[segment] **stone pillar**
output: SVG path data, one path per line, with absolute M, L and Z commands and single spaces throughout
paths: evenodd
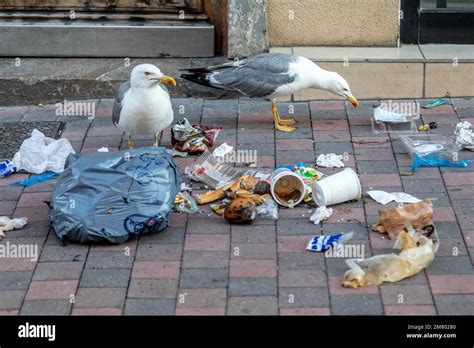
M 227 17 L 228 22 L 227 37 L 227 54 L 229 58 L 239 58 L 251 56 L 256 54 L 263 53 L 268 51 L 267 29 L 267 0 L 228 0 Z

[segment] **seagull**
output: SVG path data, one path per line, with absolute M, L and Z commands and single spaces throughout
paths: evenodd
M 158 147 L 158 134 L 172 123 L 174 116 L 171 102 L 169 94 L 164 84 L 176 86 L 176 81 L 171 77 L 163 74 L 157 66 L 150 64 L 142 64 L 137 66 L 132 70 L 130 80 L 121 84 L 117 90 L 113 110 L 112 118 L 115 125 L 125 131 L 128 135 L 128 144 L 129 148 L 133 148 L 132 135 L 153 135 L 153 145 Z
M 349 86 L 345 79 L 337 73 L 325 70 L 310 60 L 304 57 L 280 53 L 265 53 L 241 60 L 203 68 L 184 69 L 188 72 L 179 76 L 189 81 L 202 85 L 219 89 L 235 91 L 249 97 L 269 99 L 272 103 L 272 112 L 275 128 L 280 131 L 291 132 L 295 130 L 292 126 L 297 122 L 292 119 L 281 119 L 276 106 L 276 98 L 292 94 L 308 88 L 325 90 L 345 98 L 351 102 L 354 107 L 359 107 L 359 102 L 352 94 Z

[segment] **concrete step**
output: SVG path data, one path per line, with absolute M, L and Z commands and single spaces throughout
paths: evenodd
M 60 102 L 67 100 L 113 98 L 117 87 L 123 82 L 129 79 L 132 68 L 140 63 L 149 63 L 157 65 L 165 74 L 176 77 L 177 86 L 168 88 L 172 97 L 232 98 L 237 94 L 204 87 L 178 78 L 182 69 L 218 64 L 227 60 L 223 57 L 203 58 L 148 58 L 144 59 L 122 58 L 20 58 L 16 58 L 0 58 L 0 105 L 30 105 L 40 103 L 44 104 Z
M 170 57 L 212 57 L 214 53 L 214 25 L 206 22 L 186 21 L 161 21 L 145 22 L 94 20 L 31 20 L 25 21 L 0 19 L 0 56 L 27 57 Z
M 347 79 L 355 96 L 362 99 L 397 98 L 430 98 L 448 96 L 474 96 L 474 45 L 405 45 L 399 48 L 393 47 L 273 47 L 271 52 L 282 52 L 304 56 L 314 61 L 323 68 L 338 72 Z M 328 92 L 314 90 L 307 90 L 282 99 L 283 100 L 339 99 Z

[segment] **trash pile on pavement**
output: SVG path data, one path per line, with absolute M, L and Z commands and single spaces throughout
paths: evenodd
M 39 175 L 12 184 L 28 186 L 60 175 L 52 193 L 51 210 L 52 227 L 61 241 L 69 240 L 82 243 L 99 242 L 122 243 L 136 235 L 158 232 L 166 228 L 171 210 L 194 215 L 201 213 L 200 206 L 207 205 L 230 224 L 252 224 L 259 218 L 279 219 L 278 208 L 289 209 L 303 205 L 317 207 L 310 217 L 308 222 L 317 225 L 332 216 L 333 209 L 328 207 L 362 198 L 362 187 L 358 176 L 352 168 L 345 168 L 329 176 L 321 172 L 317 168 L 344 168 L 343 156 L 332 153 L 319 155 L 313 164 L 284 165 L 265 170 L 246 167 L 239 168 L 226 163 L 226 156 L 232 153 L 233 147 L 225 143 L 212 150 L 221 128 L 208 125 L 191 125 L 186 118 L 173 125 L 171 132 L 172 150 L 153 147 L 109 153 L 106 147 L 95 153 L 76 155 L 68 139 L 52 140 L 35 129 L 30 138 L 25 140 L 13 160 L 0 163 L 0 175 L 7 176 L 22 170 Z M 374 189 L 366 192 L 368 196 L 383 205 L 394 201 L 403 205 L 398 207 L 379 211 L 379 222 L 370 227 L 372 231 L 387 235 L 402 251 L 398 254 L 377 255 L 366 259 L 346 259 L 349 269 L 344 275 L 342 286 L 354 288 L 397 281 L 416 274 L 428 266 L 440 246 L 433 220 L 433 206 L 430 200 L 421 200 L 405 192 L 387 192 Z M 380 108 L 375 108 L 372 123 L 374 133 L 403 133 L 401 140 L 413 162 L 410 175 L 414 175 L 415 169 L 424 166 L 467 167 L 471 161 L 459 161 L 458 156 L 460 149 L 474 150 L 473 133 L 470 122 L 461 122 L 455 128 L 456 141 L 446 137 L 426 133 L 419 135 L 414 116 L 396 113 Z M 326 252 L 348 242 L 354 235 L 353 231 L 331 235 L 316 236 L 309 241 L 306 250 L 314 252 Z M 192 181 L 202 184 L 209 191 L 192 195 L 192 183 L 182 184 L 178 168 L 172 156 L 186 157 L 190 154 L 199 156 L 183 173 Z M 4 236 L 3 232 L 23 227 L 27 222 L 27 218 L 11 219 L 0 216 L 0 237 Z M 424 132 L 437 128 L 435 123 L 422 126 Z M 426 108 L 442 105 L 446 101 L 438 100 Z M 393 127 L 400 124 L 406 124 L 401 128 Z

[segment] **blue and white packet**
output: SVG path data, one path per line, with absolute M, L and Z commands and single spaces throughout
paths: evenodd
M 15 166 L 13 162 L 9 160 L 5 160 L 5 161 L 0 162 L 0 176 L 2 177 L 6 177 L 16 172 L 17 172 L 18 168 Z
M 307 246 L 306 250 L 313 251 L 320 251 L 324 252 L 331 248 L 331 246 L 339 243 L 341 244 L 349 240 L 353 237 L 354 232 L 347 233 L 343 233 L 334 235 L 318 236 L 313 237 L 309 242 Z

